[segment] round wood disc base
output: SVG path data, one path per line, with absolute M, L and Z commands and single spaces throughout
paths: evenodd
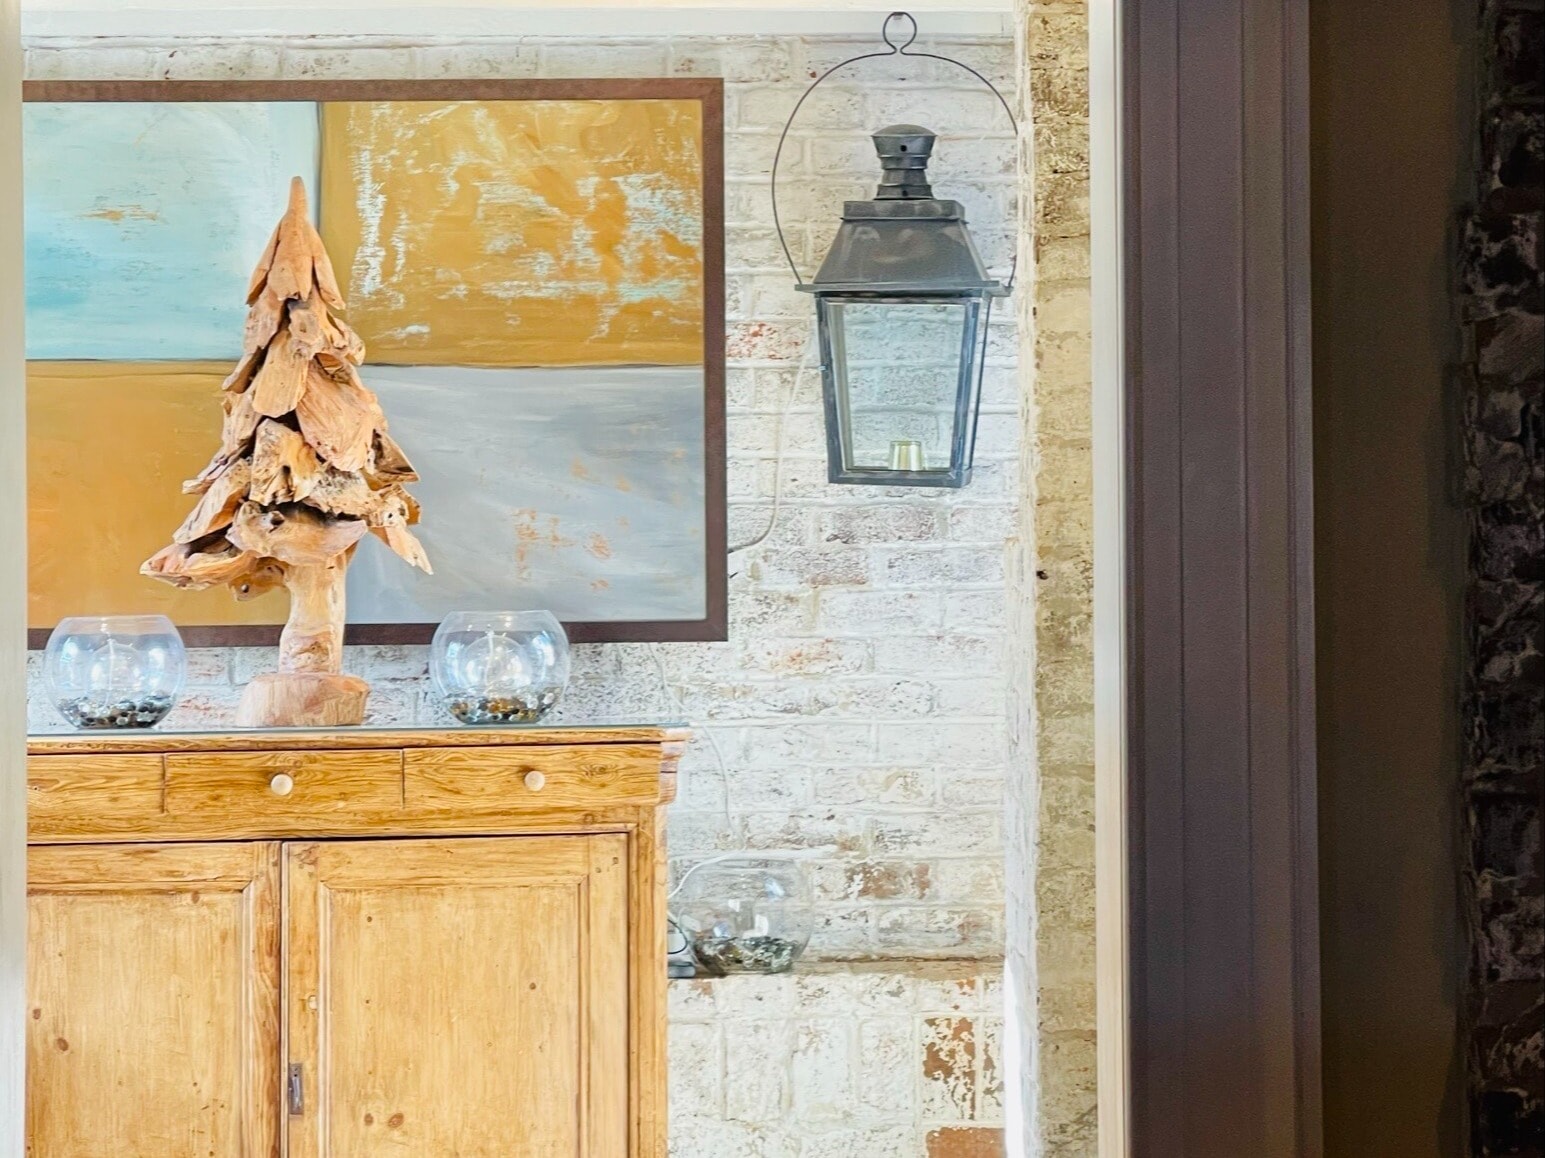
M 277 673 L 256 676 L 244 689 L 236 713 L 236 725 L 245 728 L 270 727 L 323 727 L 360 725 L 364 719 L 370 684 L 359 677 L 334 673 Z

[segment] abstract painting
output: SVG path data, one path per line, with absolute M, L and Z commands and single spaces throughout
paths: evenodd
M 224 84 L 30 85 L 25 116 L 31 625 L 34 644 L 65 614 L 168 613 L 194 643 L 261 642 L 275 638 L 285 613 L 282 594 L 237 603 L 223 590 L 182 593 L 140 577 L 137 568 L 187 512 L 178 482 L 197 473 L 220 426 L 219 383 L 240 353 L 246 280 L 295 174 L 304 177 L 367 357 L 361 370 L 422 477 L 423 542 L 436 567 L 433 577 L 389 567 L 373 542 L 363 543 L 348 576 L 351 636 L 377 642 L 421 640 L 448 611 L 500 607 L 553 609 L 580 639 L 722 639 L 724 612 L 721 112 L 718 81 L 507 81 L 508 95 L 459 97 L 454 81 L 242 84 L 239 101 Z
M 238 356 L 246 305 L 231 286 L 243 284 L 268 237 L 294 174 L 314 184 L 318 166 L 319 135 L 315 106 L 304 103 L 152 103 L 128 104 L 29 104 L 25 109 L 26 349 L 29 359 L 183 360 Z

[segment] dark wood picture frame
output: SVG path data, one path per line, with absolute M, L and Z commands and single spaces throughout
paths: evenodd
M 706 615 L 698 620 L 568 622 L 565 626 L 573 642 L 723 641 L 728 635 L 727 510 L 725 419 L 724 124 L 722 79 L 714 78 L 450 79 L 427 80 L 101 81 L 27 81 L 23 87 L 24 102 L 317 102 L 411 100 L 453 101 L 540 100 L 694 100 L 701 104 L 703 188 L 704 467 Z M 267 646 L 277 644 L 282 625 L 180 626 L 181 635 L 189 646 Z M 351 644 L 416 644 L 430 641 L 436 624 L 348 624 L 344 642 Z M 45 646 L 49 628 L 28 630 L 29 648 Z

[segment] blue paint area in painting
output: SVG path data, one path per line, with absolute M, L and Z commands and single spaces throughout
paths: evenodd
M 248 278 L 285 206 L 291 177 L 302 175 L 315 201 L 319 162 L 318 107 L 313 103 L 82 103 L 31 103 L 24 108 L 24 157 L 26 268 L 26 353 L 32 359 L 154 360 L 233 359 L 240 356 Z
M 701 367 L 517 369 L 367 366 L 361 370 L 422 480 L 410 487 L 424 508 L 419 533 L 435 569 L 433 577 L 409 568 L 377 541 L 363 544 L 348 572 L 348 619 L 355 623 L 434 623 L 452 610 L 549 608 L 567 621 L 696 620 L 706 615 L 706 577 L 703 378 Z

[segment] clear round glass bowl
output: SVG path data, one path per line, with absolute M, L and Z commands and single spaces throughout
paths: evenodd
M 461 723 L 476 726 L 534 723 L 555 706 L 567 685 L 570 669 L 570 647 L 565 631 L 555 616 L 545 611 L 520 612 L 458 612 L 446 617 L 437 629 L 431 647 L 430 674 L 445 710 Z
M 76 617 L 62 619 L 50 636 L 44 659 L 45 676 L 55 708 L 66 721 L 78 729 L 152 728 L 172 710 L 181 694 L 186 674 L 186 651 L 179 632 L 167 617 L 156 615 L 136 616 Z
M 695 958 L 709 973 L 780 973 L 789 970 L 808 944 L 813 928 L 814 914 L 807 872 L 798 861 L 752 857 L 735 857 L 706 863 L 688 872 L 671 904 L 672 920 L 690 942 Z

